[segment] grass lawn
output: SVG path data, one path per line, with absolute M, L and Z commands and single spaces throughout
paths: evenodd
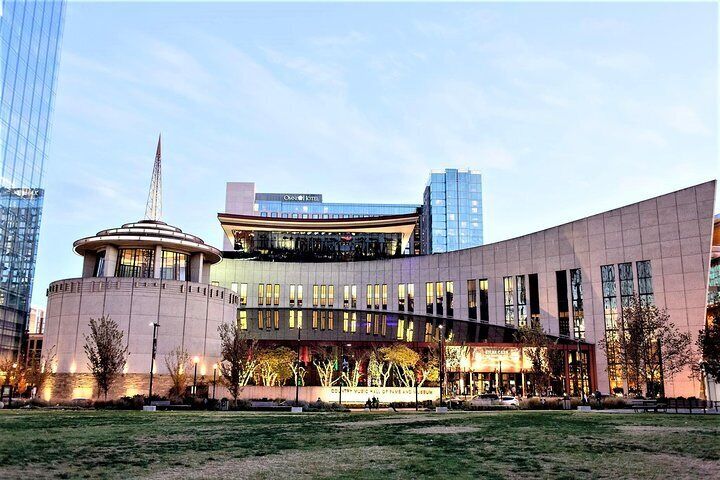
M 720 415 L 604 414 L 569 412 L 474 412 L 445 414 L 386 413 L 313 414 L 217 412 L 61 411 L 5 411 L 0 411 L 0 478 L 279 478 L 285 480 L 300 478 L 366 478 L 386 480 L 392 478 L 673 478 L 720 478 Z

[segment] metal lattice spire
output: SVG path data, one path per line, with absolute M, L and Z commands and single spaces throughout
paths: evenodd
M 161 135 L 160 133 L 158 141 L 155 160 L 149 192 L 146 206 L 145 217 L 146 220 L 160 221 L 162 214 L 162 186 L 161 163 Z

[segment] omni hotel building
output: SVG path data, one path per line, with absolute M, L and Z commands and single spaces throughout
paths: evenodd
M 234 322 L 264 348 L 288 347 L 308 369 L 302 380 L 301 399 L 336 401 L 340 370 L 329 385 L 315 368 L 317 359 L 332 356 L 358 372 L 354 380 L 343 387 L 343 399 L 364 401 L 372 391 L 384 401 L 414 398 L 406 381 L 393 375 L 376 379 L 368 365 L 381 346 L 408 345 L 426 359 L 439 343 L 446 348 L 446 395 L 500 392 L 527 395 L 537 391 L 528 360 L 513 336 L 518 327 L 538 320 L 551 339 L 551 347 L 561 357 L 547 394 L 629 391 L 616 366 L 600 347 L 601 340 L 616 333 L 625 300 L 635 295 L 666 309 L 675 325 L 695 338 L 706 323 L 716 181 L 708 182 L 501 242 L 465 248 L 446 234 L 445 252 L 424 253 L 413 250 L 419 227 L 434 230 L 422 222 L 423 207 L 398 205 L 366 206 L 352 212 L 346 204 L 323 204 L 320 195 L 255 193 L 253 184 L 228 183 L 226 211 L 216 215 L 225 237 L 223 252 L 154 218 L 103 231 L 75 242 L 75 251 L 83 257 L 82 276 L 53 282 L 48 290 L 44 351 L 55 348 L 54 376 L 44 395 L 48 398 L 90 397 L 94 392 L 82 344 L 89 319 L 109 315 L 121 327 L 130 352 L 125 373 L 111 393 L 116 396 L 147 392 L 154 323 L 159 323 L 158 359 L 180 346 L 197 359 L 199 374 L 206 383 L 213 378 L 213 365 L 220 360 L 219 323 Z M 266 386 L 258 376 L 241 393 L 250 398 L 294 398 L 293 377 Z M 683 373 L 664 380 L 667 396 L 701 396 L 706 388 Z M 157 393 L 171 385 L 163 360 L 155 363 Z M 437 381 L 427 380 L 420 392 L 421 398 L 437 399 Z M 453 221 L 446 210 L 443 228 L 456 228 Z M 482 234 L 467 233 L 467 238 L 482 241 Z

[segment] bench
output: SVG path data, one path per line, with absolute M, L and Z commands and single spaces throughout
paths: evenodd
M 290 411 L 291 407 L 288 405 L 281 405 L 276 403 L 272 401 L 251 401 L 250 403 L 251 409 L 255 410 L 268 411 Z
M 641 411 L 645 412 L 652 411 L 657 413 L 660 409 L 666 410 L 666 406 L 664 403 L 660 403 L 654 399 L 633 399 L 631 402 L 631 406 L 635 412 Z

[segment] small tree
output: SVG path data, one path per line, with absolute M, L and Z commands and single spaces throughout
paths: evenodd
M 283 346 L 273 348 L 267 348 L 259 350 L 256 355 L 257 361 L 257 367 L 255 371 L 256 382 L 268 386 L 283 385 L 287 380 L 293 376 L 293 364 L 296 358 L 296 353 L 288 348 Z
M 415 387 L 416 377 L 414 369 L 415 365 L 419 362 L 420 358 L 419 354 L 407 346 L 399 343 L 390 346 L 381 348 L 380 351 L 384 358 L 395 372 L 395 376 L 402 386 L 407 387 Z
M 322 346 L 315 349 L 312 362 L 316 369 L 320 380 L 321 386 L 326 387 L 334 385 L 341 377 L 334 379 L 333 374 L 337 362 L 337 358 L 334 352 L 326 347 Z
M 90 335 L 83 335 L 85 339 L 84 349 L 88 359 L 88 365 L 98 386 L 98 396 L 102 392 L 106 400 L 110 388 L 125 365 L 128 353 L 127 347 L 123 346 L 123 334 L 116 322 L 107 316 L 103 316 L 98 319 L 91 319 L 89 325 L 91 330 Z
M 606 352 L 610 351 L 614 353 L 628 387 L 639 393 L 644 389 L 648 395 L 664 394 L 664 378 L 671 377 L 696 363 L 690 333 L 681 333 L 670 320 L 667 311 L 642 301 L 636 295 L 622 309 L 620 330 L 614 346 L 606 340 L 601 341 L 601 346 Z
M 190 365 L 190 354 L 181 346 L 177 346 L 176 348 L 164 356 L 165 364 L 169 372 L 172 382 L 172 386 L 170 392 L 170 397 L 179 397 L 183 395 L 187 384 L 188 376 L 187 372 Z
M 700 364 L 706 375 L 712 377 L 716 382 L 720 381 L 720 315 L 715 314 L 713 318 L 709 320 L 705 329 L 700 331 L 696 344 L 698 349 L 702 356 Z
M 38 393 L 43 387 L 52 373 L 52 364 L 56 356 L 55 353 L 55 345 L 49 349 L 47 354 L 39 358 L 32 358 L 25 372 L 25 375 L 27 383 L 30 387 L 34 387 Z
M 0 374 L 3 378 L 2 384 L 12 386 L 14 391 L 19 391 L 25 383 L 25 367 L 11 355 L 8 354 L 0 358 Z
M 539 322 L 532 322 L 528 325 L 520 326 L 514 334 L 516 341 L 522 345 L 523 351 L 523 355 L 527 355 L 530 361 L 535 390 L 535 394 L 544 395 L 546 394 L 551 384 L 552 376 L 549 354 L 551 343 L 546 333 Z
M 439 369 L 438 348 L 432 344 L 427 350 L 425 358 L 421 358 L 416 367 L 417 371 L 419 374 L 418 386 L 422 387 L 427 382 L 439 382 Z
M 227 387 L 234 400 L 234 405 L 237 406 L 237 398 L 244 387 L 252 377 L 257 365 L 257 361 L 254 357 L 254 353 L 256 349 L 257 341 L 246 338 L 244 333 L 234 321 L 233 323 L 222 323 L 218 328 L 221 341 L 221 354 L 220 371 L 222 376 L 222 380 Z

